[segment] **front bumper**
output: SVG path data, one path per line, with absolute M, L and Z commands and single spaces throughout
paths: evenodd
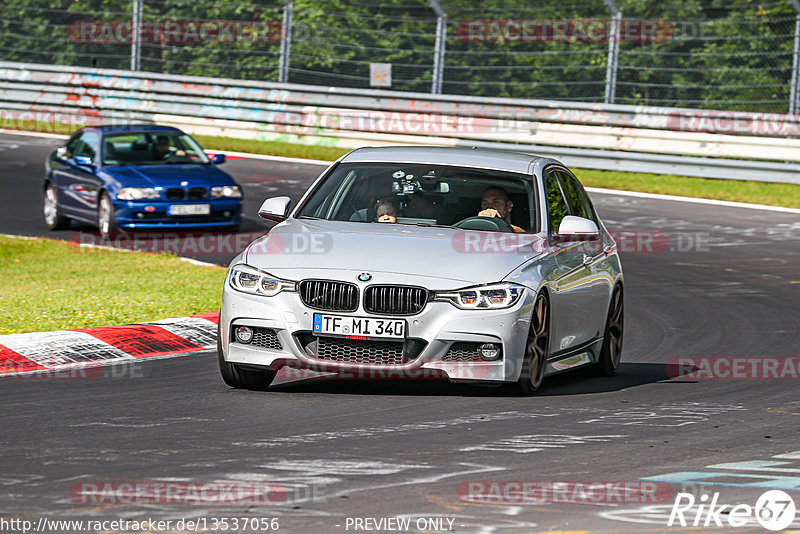
M 114 202 L 116 224 L 119 228 L 134 229 L 179 228 L 223 227 L 228 227 L 238 225 L 240 221 L 242 205 L 241 199 L 210 199 L 186 201 L 155 200 L 122 201 L 118 200 Z M 186 215 L 174 216 L 168 214 L 169 205 L 182 205 L 200 204 L 210 204 L 210 215 Z
M 303 345 L 310 338 L 314 313 L 384 318 L 388 316 L 371 314 L 361 308 L 349 314 L 313 310 L 303 304 L 298 293 L 284 291 L 273 297 L 251 295 L 232 290 L 226 280 L 220 316 L 220 335 L 223 357 L 228 362 L 272 369 L 277 372 L 285 367 L 327 373 L 337 373 L 344 377 L 369 378 L 407 378 L 412 379 L 446 377 L 453 381 L 462 381 L 496 383 L 517 381 L 520 373 L 535 293 L 528 288 L 521 299 L 512 308 L 497 310 L 461 310 L 447 302 L 428 302 L 422 313 L 403 317 L 407 322 L 406 338 L 423 347 L 409 360 L 397 365 L 340 362 L 316 356 Z M 477 358 L 454 360 L 454 352 L 449 352 L 454 343 L 492 343 L 502 345 L 502 354 L 500 360 L 488 361 Z M 281 348 L 268 348 L 232 341 L 232 329 L 238 325 L 273 330 Z M 354 340 L 345 342 L 361 343 Z

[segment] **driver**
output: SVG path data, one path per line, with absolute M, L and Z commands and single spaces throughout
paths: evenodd
M 155 152 L 156 159 L 163 159 L 167 157 L 172 154 L 172 148 L 169 139 L 166 135 L 160 135 L 156 137 Z
M 484 217 L 500 217 L 513 227 L 515 232 L 521 233 L 526 231 L 524 229 L 512 224 L 510 215 L 513 208 L 513 203 L 504 189 L 499 187 L 489 187 L 484 192 L 481 199 L 481 210 L 477 215 Z
M 158 135 L 156 139 L 155 150 L 155 160 L 164 160 L 168 159 L 172 156 L 186 156 L 186 151 L 172 147 L 169 137 L 165 135 Z

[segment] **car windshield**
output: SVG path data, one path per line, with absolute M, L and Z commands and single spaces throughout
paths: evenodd
M 110 134 L 103 136 L 102 159 L 104 166 L 123 165 L 171 164 L 176 163 L 209 163 L 209 159 L 195 140 L 187 134 L 169 131 L 153 131 L 151 132 L 141 132 Z
M 408 163 L 346 163 L 338 165 L 302 206 L 298 216 L 351 222 L 455 226 L 478 229 L 512 231 L 508 225 L 482 227 L 463 222 L 480 214 L 484 217 L 500 217 L 517 231 L 529 231 L 535 228 L 535 201 L 531 176 L 516 173 L 467 167 Z

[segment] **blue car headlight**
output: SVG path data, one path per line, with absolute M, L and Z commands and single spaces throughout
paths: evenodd
M 241 292 L 265 296 L 273 296 L 282 291 L 296 291 L 296 284 L 292 281 L 283 280 L 245 264 L 238 264 L 232 268 L 229 280 L 232 288 Z
M 160 192 L 153 188 L 142 188 L 128 187 L 120 190 L 117 195 L 117 199 L 124 200 L 157 199 L 161 197 Z
M 242 198 L 242 193 L 240 187 L 235 185 L 228 185 L 222 186 L 211 187 L 210 194 L 212 198 Z
M 522 285 L 510 283 L 499 283 L 483 286 L 466 288 L 459 290 L 434 292 L 434 300 L 447 301 L 460 309 L 499 309 L 511 307 L 519 301 L 523 294 L 525 289 Z

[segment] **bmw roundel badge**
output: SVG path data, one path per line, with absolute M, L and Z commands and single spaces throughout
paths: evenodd
M 362 272 L 364 273 L 360 273 L 357 277 L 358 280 L 364 282 L 370 281 L 372 279 L 372 275 L 370 273 Z

